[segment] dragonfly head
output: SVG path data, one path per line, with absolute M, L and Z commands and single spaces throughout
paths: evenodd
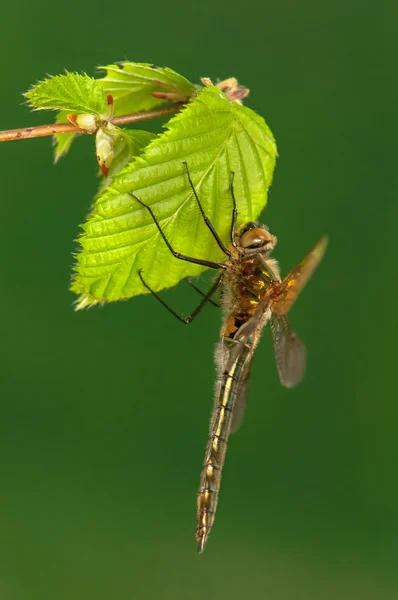
M 260 225 L 254 222 L 250 222 L 242 227 L 238 235 L 237 244 L 248 253 L 257 252 L 255 251 L 261 250 L 261 252 L 271 252 L 274 248 L 278 239 L 269 232 L 265 225 Z

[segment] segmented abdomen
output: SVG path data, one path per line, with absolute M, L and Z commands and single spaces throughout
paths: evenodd
M 220 342 L 217 352 L 224 352 L 227 347 L 231 350 L 230 354 L 231 358 L 225 362 L 225 369 L 220 374 L 220 381 L 217 387 L 217 396 L 215 400 L 215 405 L 210 425 L 210 433 L 205 455 L 200 481 L 200 485 L 197 502 L 197 523 L 196 536 L 199 551 L 202 551 L 209 535 L 214 521 L 217 504 L 223 465 L 225 460 L 228 439 L 231 429 L 232 417 L 236 398 L 239 393 L 246 367 L 251 358 L 252 348 L 250 340 L 241 341 L 225 339 Z

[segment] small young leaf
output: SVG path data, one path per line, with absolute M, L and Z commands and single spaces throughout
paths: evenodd
M 109 169 L 113 161 L 114 156 L 114 152 L 115 142 L 117 138 L 110 133 L 106 132 L 104 128 L 99 128 L 96 134 L 96 156 L 98 164 L 102 173 L 104 177 L 108 177 Z
M 149 110 L 165 102 L 167 98 L 163 99 L 152 96 L 153 93 L 160 93 L 164 92 L 176 95 L 169 99 L 188 99 L 196 89 L 186 78 L 167 68 L 160 68 L 144 63 L 125 62 L 98 68 L 106 70 L 106 76 L 102 79 L 97 80 L 103 87 L 105 93 L 113 96 L 115 103 L 115 115 L 126 114 Z
M 142 130 L 129 130 L 117 128 L 119 135 L 115 140 L 113 161 L 109 169 L 108 175 L 105 179 L 101 177 L 101 181 L 98 192 L 96 197 L 103 193 L 105 189 L 112 183 L 114 176 L 118 174 L 124 167 L 136 157 L 143 152 L 144 148 L 157 136 L 155 134 Z
M 73 141 L 76 136 L 80 134 L 76 133 L 66 133 L 64 134 L 58 134 L 53 136 L 54 152 L 54 162 L 57 163 L 59 159 L 63 156 L 68 152 Z M 68 119 L 67 118 L 68 111 L 60 111 L 57 116 L 56 123 L 67 123 Z
M 95 202 L 94 209 L 83 228 L 84 232 L 79 240 L 81 247 L 71 290 L 82 295 L 80 306 L 106 301 L 114 301 L 147 292 L 138 276 L 139 269 L 149 285 L 155 290 L 171 287 L 185 277 L 198 275 L 205 268 L 173 258 L 161 237 L 150 215 L 128 192 L 133 192 L 141 200 L 150 205 L 174 250 L 187 255 L 211 261 L 223 261 L 223 255 L 204 223 L 190 187 L 183 161 L 187 161 L 192 179 L 205 211 L 223 241 L 228 245 L 232 217 L 231 172 L 235 172 L 234 185 L 238 211 L 238 226 L 257 217 L 266 203 L 268 189 L 271 183 L 276 157 L 276 145 L 271 132 L 263 119 L 251 110 L 231 101 L 215 86 L 203 89 L 187 107 L 169 121 L 166 131 L 149 144 L 142 155 L 130 163 L 115 177 L 113 182 Z
M 102 87 L 98 81 L 84 74 L 70 73 L 68 72 L 64 75 L 55 76 L 40 82 L 26 93 L 24 95 L 34 110 L 64 110 L 68 112 L 78 114 L 91 113 L 102 115 L 108 108 L 107 99 Z

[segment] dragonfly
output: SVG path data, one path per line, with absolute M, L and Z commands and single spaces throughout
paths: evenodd
M 282 386 L 290 388 L 298 384 L 304 374 L 306 358 L 305 346 L 291 329 L 287 314 L 323 256 L 327 245 L 327 236 L 322 237 L 297 265 L 281 280 L 278 262 L 270 256 L 276 245 L 277 239 L 266 226 L 255 222 L 249 222 L 236 231 L 237 207 L 234 189 L 234 173 L 231 174 L 232 217 L 230 231 L 230 244 L 225 245 L 205 213 L 190 175 L 188 164 L 183 162 L 192 192 L 204 221 L 225 258 L 222 262 L 214 262 L 181 254 L 172 247 L 151 207 L 143 202 L 131 191 L 130 195 L 149 212 L 163 240 L 175 258 L 181 260 L 218 270 L 218 274 L 207 293 L 203 293 L 193 282 L 188 281 L 202 296 L 202 300 L 190 315 L 182 317 L 171 307 L 146 282 L 141 269 L 138 274 L 145 288 L 182 323 L 190 324 L 209 301 L 223 309 L 223 320 L 219 340 L 216 346 L 215 357 L 217 376 L 213 411 L 210 422 L 209 437 L 202 469 L 197 500 L 197 518 L 196 537 L 199 553 L 203 551 L 214 523 L 227 447 L 230 434 L 238 429 L 242 419 L 248 395 L 251 365 L 262 332 L 266 324 L 270 324 L 278 374 Z M 220 293 L 220 304 L 215 303 L 212 298 L 218 289 Z

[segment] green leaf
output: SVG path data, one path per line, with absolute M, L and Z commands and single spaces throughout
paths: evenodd
M 228 245 L 232 214 L 231 171 L 235 173 L 234 186 L 238 211 L 238 226 L 256 218 L 266 203 L 268 189 L 271 183 L 276 157 L 275 141 L 264 119 L 249 109 L 231 101 L 216 86 L 203 89 L 188 106 L 169 121 L 168 130 L 151 142 L 143 154 L 124 168 L 95 203 L 94 209 L 83 228 L 84 232 L 79 240 L 81 247 L 71 290 L 82 295 L 78 308 L 102 301 L 114 301 L 147 292 L 137 275 L 140 268 L 145 279 L 154 290 L 171 287 L 185 277 L 198 275 L 205 268 L 173 258 L 160 235 L 150 215 L 128 192 L 133 191 L 139 199 L 150 205 L 174 250 L 187 255 L 211 261 L 223 260 L 223 255 L 203 221 L 189 185 L 183 161 L 187 161 L 190 173 L 206 213 L 224 242 Z
M 115 103 L 114 107 L 115 115 L 128 114 L 152 109 L 166 101 L 152 96 L 152 92 L 164 92 L 176 94 L 184 99 L 190 97 L 195 90 L 195 86 L 184 77 L 168 68 L 160 68 L 144 63 L 123 62 L 98 68 L 106 71 L 106 76 L 102 79 L 97 80 L 103 87 L 105 93 L 113 96 Z
M 155 134 L 144 130 L 120 130 L 121 132 L 115 143 L 114 156 L 112 164 L 109 171 L 109 176 L 113 177 L 135 157 L 137 157 L 142 151 L 156 136 Z
M 64 75 L 60 75 L 52 77 L 39 83 L 31 89 L 24 95 L 34 110 L 65 110 L 69 113 L 82 114 L 86 113 L 102 115 L 106 111 L 108 106 L 106 96 L 99 82 L 85 74 L 70 73 L 68 72 Z
M 76 135 L 80 135 L 77 133 L 66 133 L 64 134 L 58 134 L 53 136 L 54 152 L 54 162 L 57 163 L 59 159 L 63 156 L 68 152 L 73 141 Z M 66 123 L 68 111 L 60 111 L 57 116 L 56 123 Z

